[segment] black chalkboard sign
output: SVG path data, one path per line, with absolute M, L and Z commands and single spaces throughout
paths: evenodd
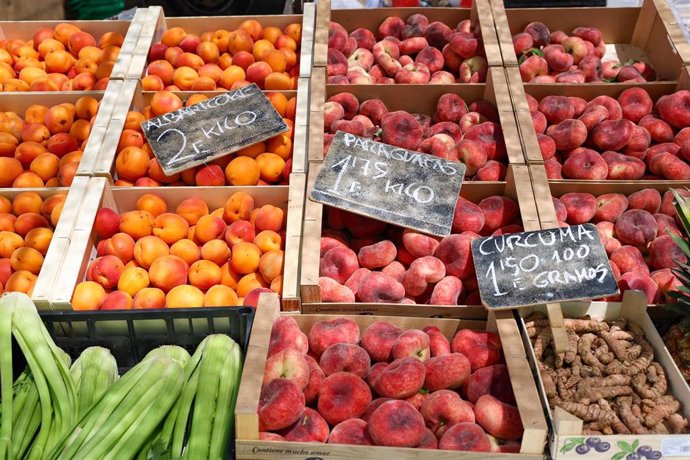
M 440 236 L 449 235 L 455 208 L 465 170 L 465 164 L 450 161 L 434 156 L 384 144 L 348 133 L 337 131 L 310 195 L 311 200 L 401 226 Z
M 562 301 L 598 298 L 618 294 L 618 287 L 605 251 L 596 228 L 592 223 L 572 226 L 475 239 L 472 243 L 472 251 L 482 302 L 487 309 L 503 309 Z
M 236 90 L 227 92 L 193 105 L 141 122 L 143 132 L 163 170 L 167 175 L 171 175 L 236 151 L 286 131 L 290 128 L 255 83 Z

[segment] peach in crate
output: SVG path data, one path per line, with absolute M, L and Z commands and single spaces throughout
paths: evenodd
M 268 92 L 266 95 L 290 129 L 286 132 L 215 160 L 206 165 L 192 168 L 171 176 L 165 175 L 144 136 L 140 125 L 142 121 L 200 102 L 210 97 L 203 94 L 190 95 L 184 102 L 177 94 L 167 91 L 158 91 L 150 98 L 150 103 L 139 112 L 135 110 L 129 111 L 119 140 L 115 160 L 116 186 L 147 186 L 184 185 L 217 186 L 231 185 L 237 186 L 269 185 L 274 184 L 287 185 L 292 168 L 292 160 L 296 103 L 296 96 L 289 97 L 280 92 Z
M 481 236 L 505 234 L 522 231 L 519 206 L 513 199 L 503 196 L 489 196 L 475 203 L 459 196 L 453 222 L 453 234 L 442 238 L 425 235 L 409 229 L 404 229 L 365 217 L 345 212 L 336 208 L 325 207 L 325 216 L 320 246 L 319 281 L 322 301 L 329 302 L 410 303 L 441 305 L 480 305 L 479 296 L 470 243 Z
M 255 206 L 254 197 L 244 192 L 235 192 L 227 200 L 224 207 L 211 210 L 204 200 L 193 196 L 183 200 L 173 209 L 162 197 L 154 193 L 142 193 L 136 201 L 136 208 L 119 214 L 108 208 L 100 208 L 95 217 L 94 230 L 98 238 L 95 259 L 89 262 L 86 272 L 86 280 L 77 284 L 72 297 L 72 306 L 75 310 L 149 308 L 203 307 L 241 305 L 255 305 L 261 292 L 280 292 L 283 266 L 284 231 L 284 214 L 282 209 L 271 205 Z
M 118 32 L 107 32 L 98 37 L 80 29 L 76 24 L 60 23 L 51 28 L 45 27 L 38 28 L 30 41 L 12 37 L 2 41 L 0 48 L 0 89 L 4 91 L 72 91 L 105 90 L 122 46 L 125 40 L 124 35 Z
M 152 45 L 149 51 L 147 73 L 142 82 L 146 90 L 159 90 L 163 89 L 191 91 L 233 90 L 254 82 L 263 90 L 296 90 L 299 73 L 299 53 L 301 41 L 301 23 L 292 23 L 281 28 L 274 26 L 264 26 L 256 19 L 245 19 L 233 30 L 220 29 L 207 31 L 198 35 L 178 26 L 167 29 L 162 35 L 159 42 Z
M 67 186 L 71 184 L 84 151 L 100 102 L 92 96 L 84 96 L 73 102 L 65 102 L 49 106 L 38 104 L 29 105 L 21 116 L 14 112 L 0 112 L 0 187 L 28 188 Z
M 329 97 L 324 106 L 324 141 L 323 154 L 326 155 L 336 132 L 341 131 L 378 140 L 384 143 L 437 156 L 453 161 L 459 161 L 466 165 L 465 180 L 490 181 L 503 181 L 506 176 L 506 167 L 509 162 L 509 152 L 505 142 L 498 110 L 492 102 L 477 100 L 470 103 L 457 94 L 446 93 L 439 96 L 432 113 L 413 113 L 403 110 L 390 110 L 381 99 L 360 100 L 354 93 L 342 92 Z
M 401 10 L 403 14 L 397 13 L 379 21 L 378 26 L 372 27 L 372 19 L 367 21 L 369 25 L 365 27 L 357 27 L 358 21 L 353 21 L 347 12 L 334 12 L 328 27 L 327 75 L 329 84 L 424 84 L 477 83 L 486 81 L 487 72 L 489 67 L 482 35 L 490 35 L 488 30 L 482 31 L 479 24 L 457 12 L 442 16 L 432 11 L 431 20 L 423 10 L 406 14 Z M 343 24 L 338 22 L 341 15 Z
M 645 88 L 636 87 L 623 90 L 616 98 L 606 95 L 602 95 L 586 100 L 577 96 L 549 95 L 538 100 L 527 92 L 527 100 L 537 141 L 549 179 L 608 180 L 690 180 L 690 119 L 685 108 L 690 101 L 690 91 L 682 89 L 659 97 L 655 101 Z
M 687 263 L 686 257 L 669 234 L 681 235 L 681 231 L 677 225 L 672 192 L 669 187 L 659 185 L 655 188 L 645 188 L 642 183 L 631 192 L 615 191 L 596 195 L 585 192 L 561 192 L 565 189 L 559 185 L 554 185 L 554 195 L 552 199 L 558 224 L 563 226 L 591 222 L 595 224 L 608 256 L 622 295 L 627 290 L 637 290 L 643 292 L 649 304 L 675 302 L 669 294 L 682 285 L 672 271 L 676 262 Z M 675 189 L 684 196 L 688 191 L 684 189 Z M 619 295 L 606 300 L 614 301 L 621 300 Z
M 380 316 L 274 315 L 267 314 L 275 300 L 263 295 L 257 311 L 248 362 L 243 377 L 236 410 L 238 458 L 260 458 L 259 453 L 277 449 L 298 452 L 303 449 L 339 458 L 353 453 L 367 457 L 378 457 L 393 447 L 402 458 L 413 458 L 423 454 L 418 449 L 454 450 L 458 458 L 482 458 L 484 451 L 499 458 L 505 452 L 515 457 L 538 458 L 542 455 L 547 428 L 539 410 L 527 415 L 522 405 L 537 395 L 526 359 L 517 353 L 522 344 L 517 326 L 510 316 L 500 315 L 498 333 L 485 330 L 484 320 L 454 320 Z M 443 458 L 445 454 L 428 451 L 423 451 L 426 458 Z M 504 354 L 509 342 L 515 348 Z M 321 447 L 306 443 L 328 443 Z
M 0 197 L 0 288 L 5 292 L 23 292 L 31 295 L 32 291 L 42 267 L 44 260 L 53 237 L 53 233 L 61 214 L 67 194 L 63 193 L 58 193 L 45 198 L 33 191 L 25 191 L 16 194 L 12 200 L 6 197 Z

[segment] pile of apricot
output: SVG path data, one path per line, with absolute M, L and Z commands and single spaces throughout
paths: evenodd
M 143 193 L 136 202 L 136 209 L 119 214 L 108 208 L 101 208 L 96 215 L 94 229 L 98 237 L 97 256 L 88 266 L 86 280 L 76 286 L 71 303 L 75 310 L 168 308 L 255 305 L 261 292 L 282 292 L 284 211 L 272 205 L 256 207 L 252 196 L 241 191 L 231 195 L 223 207 L 211 211 L 205 201 L 197 197 L 190 197 L 179 203 L 173 211 L 159 194 Z
M 192 185 L 207 186 L 244 186 L 282 184 L 287 184 L 292 167 L 292 159 L 296 97 L 289 98 L 279 92 L 267 92 L 266 95 L 276 110 L 284 119 L 289 131 L 212 161 L 205 165 L 188 169 L 178 174 L 166 176 L 160 166 L 144 136 L 140 125 L 143 121 L 207 99 L 206 95 L 196 94 L 189 97 L 185 104 L 176 94 L 164 90 L 154 94 L 150 102 L 141 112 L 129 111 L 117 148 L 115 167 L 117 177 L 114 186 L 188 186 Z
M 223 29 L 205 32 L 200 36 L 187 32 L 181 27 L 170 28 L 163 35 L 160 42 L 153 45 L 149 52 L 147 74 L 142 80 L 143 89 L 153 91 L 165 89 L 172 91 L 210 91 L 218 89 L 233 90 L 255 82 L 261 89 L 274 90 L 285 90 L 296 89 L 299 72 L 299 50 L 301 39 L 301 23 L 289 24 L 283 29 L 273 26 L 263 27 L 257 20 L 249 19 L 242 22 L 236 30 L 231 31 Z
M 99 102 L 91 96 L 80 97 L 75 103 L 62 103 L 51 107 L 35 104 L 28 107 L 22 117 L 15 112 L 0 112 L 0 187 L 28 188 L 66 186 L 70 185 L 78 168 L 94 119 L 99 107 Z
M 66 193 L 60 192 L 43 199 L 38 193 L 26 191 L 18 193 L 13 200 L 0 195 L 0 292 L 22 292 L 31 295 L 53 235 L 53 231 L 59 219 L 66 197 Z
M 29 41 L 13 38 L 0 40 L 0 91 L 68 91 L 105 90 L 112 70 L 125 37 L 117 32 L 107 32 L 97 40 L 93 35 L 72 24 L 62 23 L 52 28 L 40 28 Z

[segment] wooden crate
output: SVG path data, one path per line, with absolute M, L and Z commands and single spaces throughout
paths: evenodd
M 231 30 L 238 28 L 242 21 L 249 19 L 256 19 L 264 26 L 275 26 L 281 29 L 292 23 L 301 23 L 304 43 L 304 33 L 313 33 L 313 28 L 314 15 L 285 15 L 239 16 L 210 16 L 188 17 L 166 17 L 161 7 L 150 7 L 145 22 L 144 32 L 139 38 L 127 76 L 128 79 L 138 79 L 145 75 L 149 50 L 152 45 L 159 42 L 164 32 L 168 29 L 174 27 L 183 27 L 187 33 L 191 33 L 201 36 L 204 32 L 222 29 Z M 311 47 L 314 39 L 306 41 L 308 45 L 300 50 L 300 60 L 304 58 L 310 61 L 308 56 L 312 51 Z M 300 67 L 300 76 L 308 77 L 308 73 L 302 74 L 302 71 L 307 72 L 307 68 Z
M 505 71 L 510 93 L 510 97 L 514 108 L 516 121 L 525 157 L 529 164 L 540 164 L 544 162 L 542 157 L 534 127 L 525 95 L 529 94 L 539 100 L 549 95 L 570 96 L 582 97 L 588 101 L 598 96 L 604 95 L 616 98 L 626 89 L 633 87 L 641 87 L 645 89 L 654 101 L 664 95 L 683 89 L 690 89 L 690 72 L 686 66 L 681 69 L 677 81 L 669 82 L 651 82 L 642 84 L 634 83 L 620 83 L 616 84 L 604 83 L 562 84 L 545 84 L 523 83 L 517 67 L 506 67 Z
M 347 459 L 380 458 L 445 460 L 456 459 L 496 459 L 507 458 L 542 459 L 547 432 L 542 408 L 537 402 L 538 395 L 521 340 L 521 336 L 511 312 L 498 312 L 495 323 L 487 324 L 486 313 L 482 320 L 464 319 L 431 319 L 379 316 L 344 316 L 355 321 L 362 331 L 375 321 L 384 320 L 402 328 L 421 328 L 428 325 L 438 327 L 450 339 L 457 330 L 465 328 L 498 330 L 517 403 L 525 431 L 522 439 L 521 454 L 484 453 L 363 446 L 308 443 L 260 441 L 257 411 L 272 324 L 279 316 L 277 296 L 262 294 L 254 321 L 235 411 L 236 441 L 236 455 L 238 459 L 284 459 L 329 458 Z M 294 315 L 295 319 L 303 331 L 307 333 L 315 322 L 334 317 L 326 315 Z
M 141 112 L 150 102 L 155 92 L 145 92 L 141 90 L 141 83 L 137 80 L 127 80 L 122 83 L 117 99 L 108 122 L 106 131 L 97 158 L 92 162 L 87 163 L 80 167 L 77 174 L 82 175 L 105 177 L 114 182 L 117 178 L 114 168 L 117 154 L 117 147 L 129 111 L 136 111 Z M 298 132 L 296 124 L 293 145 L 293 164 L 302 165 L 306 163 L 306 137 L 305 126 Z M 213 92 L 175 92 L 183 101 L 192 94 L 204 94 L 211 98 L 221 93 Z M 296 96 L 300 98 L 300 93 L 296 91 L 280 91 L 289 98 Z M 302 102 L 298 101 L 298 109 L 302 115 L 306 110 L 306 101 Z M 292 168 L 294 172 L 305 172 L 305 167 Z M 308 98 L 308 96 L 302 91 L 301 97 Z
M 667 375 L 670 391 L 681 403 L 681 410 L 685 417 L 690 417 L 690 388 L 680 373 L 665 345 L 646 311 L 646 300 L 642 294 L 637 291 L 628 291 L 621 303 L 591 302 L 561 303 L 564 314 L 579 317 L 587 315 L 604 320 L 610 320 L 622 317 L 634 322 L 643 328 L 646 338 L 653 347 L 656 361 L 660 363 Z M 518 316 L 524 344 L 539 391 L 542 404 L 545 409 L 550 433 L 549 448 L 552 459 L 579 459 L 584 457 L 572 449 L 566 452 L 564 447 L 567 442 L 582 444 L 587 436 L 582 434 L 581 420 L 562 410 L 553 411 L 549 408 L 542 380 L 539 374 L 533 348 L 526 333 L 523 319 L 534 311 L 544 311 L 544 307 L 532 307 L 519 310 Z M 586 454 L 586 458 L 597 459 L 626 458 L 624 456 L 614 457 L 616 453 L 621 451 L 621 442 L 632 444 L 637 441 L 639 445 L 649 445 L 655 450 L 661 450 L 664 443 L 676 443 L 683 447 L 688 445 L 689 435 L 618 435 L 598 436 L 603 441 L 610 443 L 612 449 L 601 453 L 591 450 Z M 688 458 L 684 449 L 680 454 L 672 455 L 664 454 L 663 458 Z
M 643 59 L 653 66 L 660 80 L 676 80 L 684 59 L 674 45 L 672 38 L 681 33 L 676 24 L 665 22 L 656 5 L 666 0 L 644 0 L 642 7 L 625 7 L 609 8 L 605 7 L 583 8 L 504 8 L 503 0 L 491 0 L 494 18 L 504 66 L 517 66 L 518 62 L 512 42 L 512 36 L 523 31 L 526 25 L 534 21 L 542 22 L 552 31 L 561 30 L 568 34 L 575 28 L 581 26 L 596 27 L 601 31 L 608 48 L 604 59 L 617 57 L 621 63 L 631 58 Z
M 98 41 L 101 36 L 108 32 L 118 32 L 126 36 L 110 76 L 110 80 L 125 79 L 140 34 L 144 28 L 144 19 L 147 9 L 140 9 L 131 21 L 120 20 L 106 21 L 95 21 L 85 20 L 68 22 L 91 34 Z M 44 27 L 53 28 L 65 20 L 37 21 L 0 21 L 0 39 L 9 39 L 13 38 L 30 41 L 37 30 Z
M 154 193 L 160 195 L 172 209 L 185 199 L 191 197 L 198 197 L 205 200 L 211 210 L 223 207 L 226 201 L 233 193 L 241 191 L 248 193 L 254 197 L 256 206 L 270 204 L 282 208 L 287 215 L 283 288 L 283 304 L 285 309 L 297 309 L 299 304 L 297 297 L 298 289 L 298 265 L 301 230 L 303 189 L 305 181 L 303 175 L 293 174 L 290 186 L 258 187 L 111 187 L 106 178 L 94 177 L 89 180 L 86 192 L 86 198 L 79 209 L 69 245 L 55 287 L 50 295 L 50 306 L 56 310 L 71 310 L 71 299 L 76 284 L 84 280 L 87 266 L 96 256 L 94 224 L 96 212 L 102 207 L 108 207 L 118 212 L 134 210 L 137 198 L 146 193 Z
M 474 24 L 479 24 L 487 61 L 490 66 L 502 67 L 503 63 L 489 0 L 473 0 L 471 8 L 435 8 L 431 7 L 421 8 L 373 8 L 364 10 L 360 9 L 330 9 L 330 0 L 323 2 L 323 6 L 317 6 L 317 14 L 315 42 L 315 66 L 326 66 L 328 39 L 328 22 L 333 21 L 342 25 L 349 33 L 360 27 L 370 30 L 376 35 L 379 26 L 387 17 L 399 17 L 405 20 L 413 14 L 423 14 L 428 18 L 430 23 L 436 21 L 442 22 L 454 30 L 459 22 L 468 19 Z
M 98 112 L 91 129 L 80 163 L 79 170 L 94 162 L 98 156 L 105 134 L 106 128 L 112 113 L 120 88 L 124 83 L 120 80 L 110 80 L 105 92 L 99 91 L 46 92 L 10 93 L 0 93 L 0 112 L 11 111 L 23 117 L 27 109 L 35 103 L 49 107 L 63 103 L 74 103 L 81 97 L 90 96 L 100 101 Z
M 325 85 L 325 73 L 323 69 L 315 70 L 312 76 L 310 106 L 309 161 L 323 161 L 323 107 L 326 100 L 333 95 L 345 92 L 355 95 L 360 102 L 376 98 L 382 100 L 390 111 L 403 110 L 413 113 L 421 113 L 431 116 L 435 113 L 438 99 L 444 94 L 449 93 L 457 94 L 469 104 L 478 100 L 484 100 L 491 103 L 497 108 L 506 145 L 509 164 L 526 164 L 522 150 L 519 146 L 519 136 L 504 72 L 499 68 L 490 68 L 486 83 L 475 84 L 423 85 Z M 423 95 L 419 97 L 409 97 L 410 94 Z
M 345 308 L 349 311 L 368 314 L 383 315 L 428 316 L 451 318 L 464 314 L 465 306 L 382 304 L 358 303 L 349 305 L 322 303 L 318 284 L 319 274 L 321 233 L 324 214 L 323 204 L 307 199 L 305 203 L 302 253 L 301 264 L 301 296 L 303 313 L 332 312 Z M 519 204 L 524 231 L 539 230 L 539 221 L 527 167 L 522 165 L 510 165 L 506 182 L 464 182 L 459 195 L 475 203 L 488 196 L 503 195 L 512 198 Z M 307 188 L 308 197 L 322 164 L 316 162 L 310 164 Z
M 35 192 L 43 199 L 59 194 L 66 194 L 66 199 L 59 220 L 53 231 L 53 235 L 48 250 L 45 255 L 43 264 L 36 281 L 31 297 L 38 309 L 49 309 L 49 295 L 55 283 L 65 257 L 67 247 L 71 239 L 78 211 L 86 195 L 86 187 L 89 179 L 76 177 L 70 187 L 9 189 L 5 188 L 0 189 L 0 196 L 13 200 L 19 194 L 23 192 Z

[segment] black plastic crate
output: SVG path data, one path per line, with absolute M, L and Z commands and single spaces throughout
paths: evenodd
M 85 348 L 92 346 L 101 346 L 110 350 L 117 361 L 121 373 L 129 369 L 139 362 L 149 351 L 162 345 L 178 345 L 193 354 L 197 346 L 206 336 L 216 333 L 225 333 L 240 345 L 245 353 L 253 319 L 254 309 L 246 307 L 226 308 L 126 310 L 100 311 L 66 311 L 40 312 L 40 315 L 56 344 L 75 360 Z
M 91 346 L 101 346 L 110 350 L 117 361 L 119 370 L 121 375 L 138 363 L 150 351 L 162 345 L 176 345 L 186 349 L 191 355 L 206 336 L 217 333 L 227 334 L 241 346 L 245 357 L 255 312 L 254 308 L 244 307 L 210 308 L 93 311 L 68 311 L 38 312 L 57 346 L 67 352 L 74 361 L 83 350 Z M 17 344 L 13 339 L 13 368 L 16 378 L 26 366 L 26 361 Z M 227 458 L 234 459 L 234 432 L 230 439 Z

